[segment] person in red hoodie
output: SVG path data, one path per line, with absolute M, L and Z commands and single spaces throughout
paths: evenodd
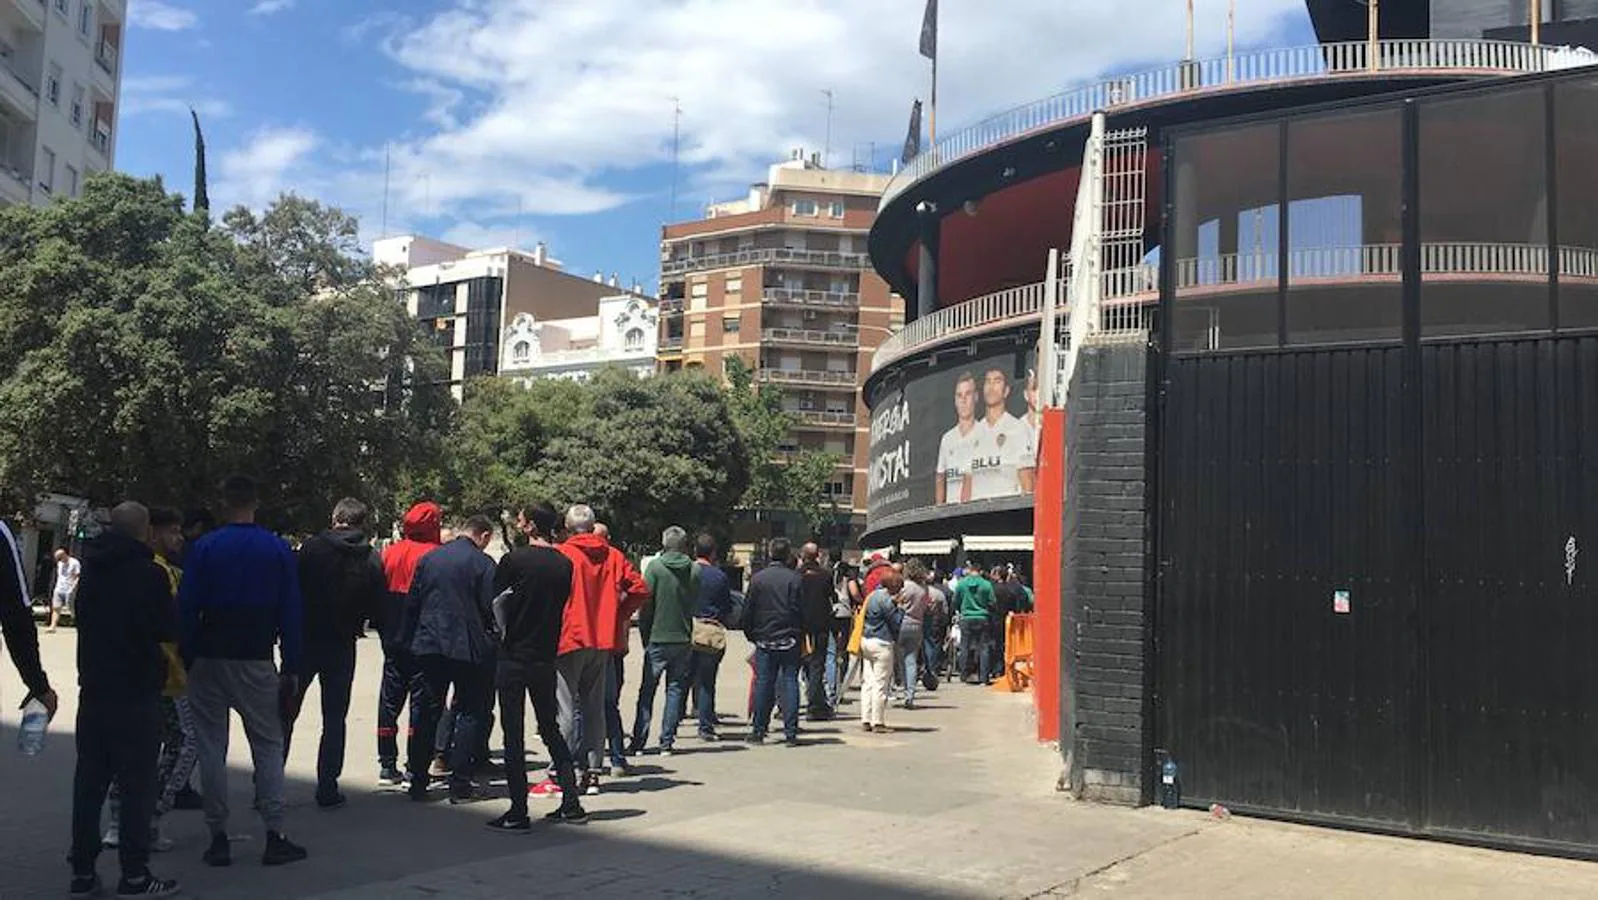
M 402 539 L 385 549 L 382 559 L 388 593 L 377 623 L 385 656 L 383 669 L 377 720 L 377 736 L 380 768 L 379 785 L 392 788 L 403 787 L 407 781 L 398 768 L 398 724 L 400 712 L 408 697 L 414 694 L 416 672 L 408 653 L 400 644 L 404 604 L 418 563 L 422 557 L 441 546 L 442 509 L 436 504 L 426 500 L 413 506 L 402 519 Z
M 599 776 L 607 734 L 605 713 L 607 676 L 613 653 L 629 637 L 628 622 L 651 594 L 639 571 L 603 536 L 595 533 L 596 518 L 593 510 L 584 504 L 570 507 L 564 520 L 570 537 L 557 548 L 573 563 L 572 588 L 565 611 L 556 662 L 560 731 L 569 738 L 583 792 L 590 795 L 599 793 Z M 529 790 L 532 795 L 559 799 L 562 790 L 552 777 Z

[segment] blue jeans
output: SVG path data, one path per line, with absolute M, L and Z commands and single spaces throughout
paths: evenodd
M 702 736 L 715 734 L 717 730 L 716 699 L 716 683 L 720 665 L 725 655 L 725 651 L 715 652 L 696 650 L 692 654 L 692 685 L 695 696 L 698 734 Z
M 612 766 L 619 768 L 626 765 L 625 750 L 625 735 L 619 708 L 621 690 L 624 682 L 624 656 L 620 654 L 613 654 L 611 664 L 607 674 L 606 697 L 606 715 L 608 754 Z
M 920 631 L 906 628 L 902 631 L 897 644 L 897 652 L 900 658 L 900 671 L 904 688 L 904 697 L 907 704 L 913 704 L 917 695 L 919 673 L 918 658 L 923 642 L 923 637 Z
M 942 660 L 941 655 L 942 648 L 940 642 L 934 638 L 932 630 L 928 629 L 925 636 L 923 649 L 925 664 L 934 675 L 941 678 L 940 673 Z
M 646 676 L 642 683 L 635 713 L 633 736 L 634 746 L 641 748 L 646 744 L 652 718 L 655 688 L 663 676 L 666 683 L 666 695 L 660 742 L 662 748 L 672 748 L 681 721 L 684 715 L 693 655 L 691 644 L 651 644 L 646 649 Z
M 798 681 L 802 655 L 800 646 L 796 646 L 787 650 L 777 651 L 757 647 L 755 657 L 756 678 L 754 700 L 754 714 L 751 724 L 751 736 L 762 738 L 766 736 L 774 708 L 780 697 L 783 717 L 785 737 L 790 740 L 797 739 L 799 719 L 799 686 Z

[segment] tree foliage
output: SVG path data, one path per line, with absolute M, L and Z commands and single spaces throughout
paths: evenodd
M 214 484 L 229 472 L 250 472 L 263 483 L 267 517 L 280 527 L 308 531 L 323 524 L 332 500 L 349 493 L 391 510 L 397 487 L 426 481 L 437 462 L 453 413 L 443 360 L 355 250 L 355 220 L 312 201 L 286 196 L 259 216 L 237 208 L 213 229 L 204 214 L 186 215 L 181 197 L 166 192 L 160 181 L 104 174 L 88 180 L 83 195 L 42 209 L 15 207 L 0 210 L 0 484 L 16 505 L 45 490 L 77 494 L 103 504 L 126 498 L 191 506 L 210 500 Z

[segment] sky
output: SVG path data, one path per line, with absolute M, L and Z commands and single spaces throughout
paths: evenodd
M 924 0 L 130 0 L 116 168 L 137 175 L 163 175 L 173 189 L 189 192 L 194 145 L 187 110 L 198 110 L 205 130 L 213 209 L 240 204 L 260 209 L 284 191 L 313 197 L 359 216 L 366 241 L 387 234 L 420 233 L 475 247 L 548 244 L 551 255 L 579 274 L 605 273 L 652 286 L 656 281 L 661 224 L 701 216 L 707 202 L 737 198 L 796 147 L 819 153 L 827 147 L 828 91 L 832 92 L 830 165 L 889 167 L 903 143 L 912 100 L 929 94 L 930 68 L 917 51 Z M 941 136 L 1007 109 L 1099 78 L 1168 64 L 1184 52 L 1184 0 L 941 0 L 938 118 Z M 1314 43 L 1302 0 L 1236 0 L 1239 48 Z M 1197 0 L 1197 54 L 1224 54 L 1226 0 Z

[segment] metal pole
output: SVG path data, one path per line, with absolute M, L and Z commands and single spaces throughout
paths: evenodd
M 822 169 L 830 168 L 830 160 L 834 106 L 834 92 L 830 89 L 821 90 L 826 98 L 827 106 L 826 131 L 822 161 Z
M 1051 248 L 1048 254 L 1048 267 L 1046 275 L 1036 374 L 1039 395 L 1038 404 L 1041 409 L 1053 408 L 1058 405 L 1055 395 L 1057 376 L 1057 365 L 1055 358 L 1057 323 L 1057 309 L 1059 298 L 1059 249 Z
M 1542 17 L 1541 10 L 1541 0 L 1530 0 L 1529 8 L 1530 26 L 1530 43 L 1535 46 L 1540 44 L 1540 29 Z
M 682 114 L 682 109 L 679 98 L 673 97 L 674 109 L 674 125 L 672 149 L 671 217 L 672 221 L 676 221 L 677 209 L 679 171 L 680 161 L 680 122 Z
M 1373 71 L 1378 70 L 1380 66 L 1379 54 L 1380 46 L 1379 15 L 1379 0 L 1368 0 L 1368 28 L 1369 32 L 1368 67 Z
M 1236 0 L 1229 0 L 1227 27 L 1227 82 L 1233 81 L 1235 76 L 1235 32 Z
M 1195 55 L 1195 18 L 1194 0 L 1187 0 L 1186 7 L 1186 53 L 1184 59 L 1191 62 Z

